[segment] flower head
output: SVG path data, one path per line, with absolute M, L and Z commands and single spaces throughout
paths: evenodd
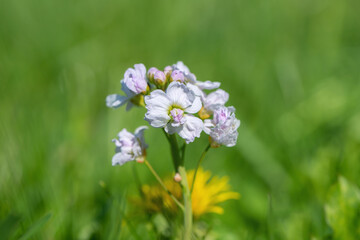
M 126 110 L 130 110 L 134 104 L 137 105 L 142 105 L 143 98 L 141 94 L 144 94 L 149 89 L 148 84 L 146 78 L 146 67 L 142 64 L 135 64 L 133 69 L 131 68 L 127 69 L 124 75 L 124 79 L 121 80 L 121 88 L 125 95 L 124 96 L 117 94 L 111 94 L 106 97 L 106 105 L 111 108 L 117 108 L 127 103 Z
M 147 120 L 151 126 L 158 128 L 164 128 L 167 133 L 171 134 L 178 133 L 188 143 L 194 141 L 195 137 L 199 137 L 203 129 L 203 122 L 198 118 L 190 114 L 197 113 L 201 108 L 201 101 L 188 87 L 181 83 L 177 82 L 171 82 L 165 92 L 161 90 L 155 90 L 151 92 L 151 94 L 145 97 L 147 112 L 145 115 L 145 120 Z
M 237 130 L 240 125 L 240 121 L 236 118 L 234 113 L 235 109 L 232 107 L 228 107 L 220 106 L 214 111 L 213 120 L 206 119 L 204 123 L 204 131 L 210 135 L 213 147 L 221 145 L 224 145 L 228 147 L 231 147 L 235 145 L 237 140 L 238 134 Z
M 229 98 L 229 94 L 223 90 L 221 89 L 217 89 L 217 90 L 207 95 L 203 93 L 202 98 L 203 108 L 200 110 L 199 115 L 201 119 L 205 119 L 210 118 L 214 111 L 215 110 L 220 107 L 225 105 Z
M 124 79 L 123 80 L 128 89 L 129 89 L 136 94 L 145 93 L 147 90 L 148 86 L 146 78 L 146 69 L 144 65 L 142 64 L 135 64 L 133 69 L 131 68 L 127 69 L 124 75 Z
M 115 148 L 116 153 L 112 159 L 112 165 L 122 165 L 127 162 L 135 160 L 142 162 L 146 155 L 146 150 L 147 146 L 144 139 L 144 130 L 148 128 L 145 126 L 141 126 L 135 130 L 134 134 L 129 132 L 125 129 L 119 132 L 117 139 L 111 140 L 115 143 L 116 149 Z
M 239 199 L 240 195 L 239 193 L 230 191 L 229 178 L 226 176 L 223 177 L 213 176 L 210 171 L 205 171 L 199 167 L 196 177 L 192 194 L 192 206 L 194 217 L 198 218 L 207 213 L 223 214 L 224 210 L 219 204 L 231 199 Z M 178 207 L 168 194 L 163 189 L 160 185 L 143 185 L 142 187 L 143 199 L 133 199 L 133 203 L 140 209 L 148 213 L 152 213 L 163 212 L 174 215 L 178 211 Z M 163 181 L 166 187 L 178 200 L 182 200 L 181 187 L 172 177 L 167 177 Z M 194 175 L 194 170 L 192 170 L 187 173 L 188 182 L 191 183 Z

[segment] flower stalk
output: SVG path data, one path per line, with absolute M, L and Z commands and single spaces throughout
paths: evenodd
M 183 192 L 184 206 L 184 232 L 183 239 L 185 240 L 189 240 L 191 239 L 192 231 L 193 215 L 192 210 L 192 205 L 191 194 L 189 186 L 187 179 L 187 176 L 186 171 L 184 166 L 179 166 L 178 171 L 179 169 L 179 172 L 182 177 L 182 179 L 180 183 L 182 187 Z
M 197 163 L 197 164 L 194 174 L 192 181 L 191 188 L 191 193 L 192 193 L 194 186 L 195 181 L 197 173 L 198 170 L 202 162 L 205 157 L 206 153 L 207 153 L 211 146 L 210 143 L 205 149 L 202 154 L 198 162 Z
M 174 201 L 180 209 L 184 211 L 184 207 L 176 198 L 167 188 L 159 176 L 148 161 L 146 159 L 144 162 L 145 164 L 149 169 L 151 173 L 152 173 L 159 183 L 163 188 L 169 195 Z
M 178 169 L 180 165 L 183 165 L 183 158 L 181 158 L 179 149 L 176 137 L 177 136 L 173 134 L 171 135 L 167 134 L 164 130 L 164 132 L 168 140 L 170 145 L 172 158 L 175 170 L 175 172 L 178 172 Z
M 180 174 L 181 178 L 180 184 L 182 188 L 183 193 L 184 207 L 184 227 L 183 240 L 191 240 L 193 218 L 192 207 L 191 192 L 190 190 L 186 172 L 184 165 L 185 146 L 182 147 L 181 152 L 178 145 L 177 140 L 175 135 L 169 135 L 165 133 L 170 144 L 172 157 L 175 169 Z

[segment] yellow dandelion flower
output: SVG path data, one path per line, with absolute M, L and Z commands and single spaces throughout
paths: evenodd
M 220 203 L 226 201 L 230 199 L 239 199 L 241 194 L 234 192 L 230 191 L 229 178 L 226 176 L 222 177 L 214 176 L 212 177 L 211 171 L 205 171 L 201 168 L 199 168 L 196 177 L 193 189 L 192 196 L 192 204 L 193 214 L 195 218 L 199 217 L 204 214 L 212 212 L 213 213 L 221 214 L 224 212 L 223 208 L 218 205 Z M 194 172 L 194 170 L 188 172 L 187 176 L 188 178 L 188 182 L 192 183 Z
M 222 214 L 225 210 L 218 204 L 231 199 L 239 199 L 240 194 L 235 192 L 230 191 L 229 178 L 226 176 L 223 177 L 213 176 L 210 171 L 205 171 L 201 168 L 199 168 L 196 177 L 192 194 L 192 208 L 194 217 L 197 218 L 207 213 L 213 213 Z M 164 191 L 162 187 L 158 185 L 142 185 L 142 191 L 143 195 L 142 199 L 138 199 L 132 202 L 138 207 L 149 213 L 164 212 L 174 214 L 178 212 L 178 207 L 168 194 Z M 168 177 L 164 179 L 164 183 L 168 190 L 180 201 L 182 200 L 182 193 L 180 185 L 171 178 Z M 192 170 L 187 173 L 188 183 L 191 185 L 194 174 L 194 170 Z

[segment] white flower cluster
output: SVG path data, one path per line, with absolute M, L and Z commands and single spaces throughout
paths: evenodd
M 235 107 L 224 107 L 229 98 L 229 94 L 223 90 L 219 88 L 221 83 L 208 81 L 202 82 L 197 80 L 196 77 L 183 62 L 180 61 L 173 65 L 165 67 L 163 72 L 152 66 L 146 73 L 146 67 L 142 64 L 135 64 L 134 69 L 130 68 L 125 72 L 124 77 L 121 81 L 122 90 L 126 95 L 111 94 L 106 99 L 106 103 L 108 107 L 117 108 L 127 103 L 127 110 L 131 109 L 134 105 L 143 106 L 148 110 L 145 115 L 145 119 L 152 126 L 156 128 L 163 128 L 165 132 L 171 135 L 176 133 L 188 143 L 193 142 L 203 131 L 210 136 L 211 144 L 214 147 L 222 145 L 230 147 L 236 144 L 238 134 L 237 129 L 241 123 L 234 115 Z M 119 133 L 119 140 L 115 140 L 117 154 L 113 157 L 113 164 L 122 164 L 128 161 L 133 160 L 140 159 L 145 156 L 145 150 L 146 146 L 143 140 L 143 133 L 144 127 L 140 127 L 132 134 L 124 130 Z M 204 90 L 215 90 L 207 95 Z

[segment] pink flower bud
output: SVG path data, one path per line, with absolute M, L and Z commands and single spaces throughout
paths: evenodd
M 160 86 L 164 85 L 166 81 L 166 77 L 164 73 L 164 72 L 158 70 L 158 71 L 155 72 L 154 77 L 154 83 L 160 85 Z
M 147 76 L 150 82 L 151 80 L 151 83 L 154 79 L 154 77 L 155 73 L 159 70 L 157 68 L 153 67 L 149 69 L 147 73 Z
M 174 70 L 171 74 L 170 80 L 173 81 L 184 82 L 185 76 L 184 78 L 184 74 L 180 71 L 178 70 Z
M 180 174 L 178 173 L 176 173 L 174 177 L 174 181 L 179 183 L 180 181 L 181 183 L 182 178 Z
M 170 66 L 166 66 L 164 69 L 164 73 L 167 79 L 169 79 L 171 75 L 173 68 Z

